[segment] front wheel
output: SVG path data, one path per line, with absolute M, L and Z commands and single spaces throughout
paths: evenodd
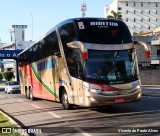
M 68 99 L 68 98 L 67 94 L 65 90 L 63 90 L 62 93 L 61 97 L 61 101 L 63 108 L 69 110 L 73 109 L 73 105 L 71 104 L 69 104 Z

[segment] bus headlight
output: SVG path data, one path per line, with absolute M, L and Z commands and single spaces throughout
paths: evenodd
M 140 84 L 139 86 L 138 84 L 136 87 L 137 90 L 141 88 Z
M 101 90 L 97 89 L 90 89 L 88 90 L 92 93 L 97 93 L 95 94 L 101 93 Z
M 132 89 L 132 91 L 136 91 L 140 89 L 141 87 L 142 86 L 138 85 L 136 87 Z

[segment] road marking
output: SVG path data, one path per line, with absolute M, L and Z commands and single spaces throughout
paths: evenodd
M 36 107 L 34 108 L 40 109 L 40 107 L 33 104 L 30 105 L 34 107 Z
M 26 101 L 20 100 L 16 100 L 20 102 L 24 102 Z
M 48 113 L 57 118 L 62 118 L 60 116 L 55 114 L 55 113 L 52 112 L 48 112 Z
M 80 128 L 73 128 L 80 133 L 85 136 L 92 136 L 92 135 L 86 132 L 82 129 Z

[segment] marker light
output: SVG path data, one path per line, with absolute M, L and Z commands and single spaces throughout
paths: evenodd
M 81 52 L 82 58 L 82 60 L 88 60 L 88 52 Z

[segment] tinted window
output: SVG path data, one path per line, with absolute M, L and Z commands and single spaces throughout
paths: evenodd
M 63 48 L 67 63 L 70 75 L 74 77 L 78 77 L 78 70 L 77 70 L 78 68 L 76 59 L 76 55 L 79 55 L 75 53 L 75 50 L 77 49 L 73 49 L 67 46 L 67 43 L 74 41 L 77 41 L 78 39 L 76 31 L 75 24 L 73 23 L 69 23 L 67 24 L 66 24 L 62 26 L 58 29 L 60 36 Z
M 128 28 L 123 22 L 115 20 L 101 20 L 103 21 L 95 20 L 84 20 L 77 22 L 77 27 L 79 30 L 79 37 L 80 41 L 87 43 L 107 44 L 116 44 L 131 43 L 132 41 L 131 35 Z
M 67 43 L 78 40 L 76 31 L 75 24 L 73 23 L 69 23 L 67 24 L 63 26 L 62 26 L 58 29 L 62 43 L 65 55 L 66 55 L 67 51 L 71 49 L 71 47 L 70 49 L 67 45 Z
M 19 56 L 19 60 L 20 62 L 24 62 L 26 61 L 31 63 L 35 61 L 37 61 L 43 58 L 45 58 L 49 56 L 54 55 L 56 53 L 60 52 L 57 36 L 55 31 L 53 32 L 43 39 L 39 41 L 39 42 L 35 44 L 30 48 L 22 54 Z
M 9 82 L 9 85 L 19 85 L 19 83 L 17 82 Z
M 73 49 L 69 50 L 66 54 L 67 58 L 66 59 L 70 75 L 77 78 L 82 79 L 83 77 L 83 70 L 82 66 L 80 53 L 80 49 Z
M 88 60 L 85 61 L 85 74 L 86 78 L 95 80 L 96 81 L 98 80 L 103 82 L 108 81 L 117 81 L 119 80 L 125 82 L 129 82 L 135 80 L 137 80 L 138 75 L 138 71 L 136 63 L 137 63 L 135 54 L 135 50 L 131 49 L 129 50 L 110 51 L 94 50 L 88 50 Z

